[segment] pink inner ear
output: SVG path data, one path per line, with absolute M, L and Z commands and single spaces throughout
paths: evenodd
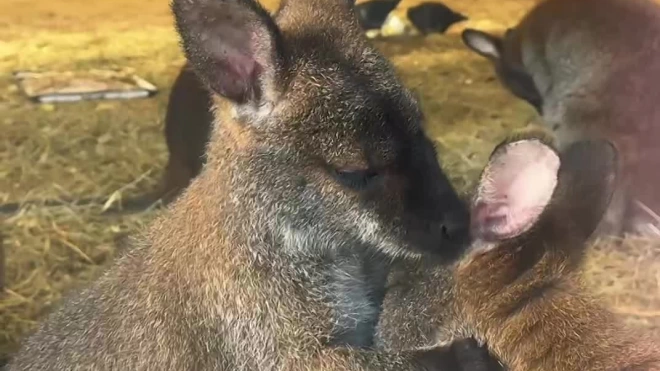
M 537 140 L 525 140 L 508 144 L 501 148 L 493 155 L 482 176 L 473 206 L 472 219 L 472 228 L 474 237 L 490 241 L 498 241 L 518 236 L 531 228 L 550 201 L 557 184 L 557 175 L 560 164 L 560 159 L 554 150 Z

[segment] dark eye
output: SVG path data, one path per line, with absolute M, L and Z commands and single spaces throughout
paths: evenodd
M 376 171 L 371 169 L 357 170 L 341 170 L 335 170 L 335 175 L 338 181 L 343 185 L 349 188 L 356 190 L 363 190 L 369 186 L 375 180 L 379 178 L 379 173 Z

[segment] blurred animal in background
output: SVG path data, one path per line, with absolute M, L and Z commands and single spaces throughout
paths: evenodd
M 463 31 L 463 40 L 468 47 L 491 61 L 502 84 L 516 96 L 529 102 L 542 116 L 544 124 L 554 133 L 561 147 L 565 147 L 578 140 L 590 138 L 603 138 L 613 143 L 620 154 L 621 177 L 610 208 L 599 228 L 598 234 L 622 235 L 628 233 L 650 237 L 660 237 L 660 194 L 657 190 L 660 186 L 660 108 L 656 95 L 657 87 L 660 82 L 660 50 L 657 46 L 660 42 L 660 5 L 650 0 L 546 0 L 534 7 L 515 27 L 508 30 L 502 37 L 471 29 Z
M 432 261 L 407 265 L 408 271 L 397 271 L 386 295 L 378 329 L 378 342 L 387 351 L 398 351 L 412 347 L 429 346 L 457 337 L 472 336 L 484 343 L 507 368 L 513 371 L 539 370 L 544 371 L 660 370 L 660 347 L 656 339 L 626 326 L 621 319 L 606 309 L 582 284 L 580 273 L 583 257 L 589 241 L 608 207 L 615 187 L 618 158 L 613 145 L 605 140 L 576 141 L 559 153 L 542 137 L 527 136 L 509 139 L 495 148 L 483 173 L 472 203 L 472 245 L 454 265 L 432 265 Z
M 142 370 L 452 370 L 477 371 L 500 370 L 490 366 L 488 351 L 470 337 L 442 346 L 392 353 L 374 350 L 372 344 L 390 261 L 430 255 L 451 258 L 459 254 L 468 243 L 469 212 L 440 167 L 434 146 L 423 130 L 423 115 L 417 101 L 398 79 L 394 68 L 367 40 L 355 16 L 352 2 L 344 0 L 285 0 L 276 15 L 270 15 L 255 0 L 173 0 L 172 9 L 184 51 L 195 74 L 212 95 L 215 121 L 201 172 L 140 237 L 125 240 L 131 244 L 96 282 L 70 297 L 44 321 L 9 364 L 9 370 L 113 369 Z
M 451 25 L 468 19 L 467 17 L 450 9 L 450 8 L 439 2 L 423 2 L 407 9 L 406 14 L 409 22 L 420 34 L 424 35 L 432 33 L 444 33 Z M 400 4 L 401 0 L 369 0 L 356 5 L 356 13 L 361 26 L 366 31 L 379 30 L 386 27 L 391 29 L 395 27 L 391 24 L 396 20 L 387 19 L 392 16 L 392 12 Z
M 366 30 L 380 29 L 391 11 L 395 9 L 402 0 L 371 0 L 356 5 L 355 8 L 356 14 L 361 27 Z
M 453 24 L 467 20 L 466 16 L 456 12 L 440 2 L 424 2 L 408 9 L 407 11 L 407 15 L 410 21 L 422 34 L 439 33 L 443 33 Z
M 172 87 L 165 118 L 165 135 L 169 156 L 165 171 L 162 194 L 167 202 L 178 196 L 201 171 L 206 159 L 206 146 L 210 138 L 212 123 L 213 125 L 212 102 L 210 93 L 198 78 L 187 62 L 182 68 Z

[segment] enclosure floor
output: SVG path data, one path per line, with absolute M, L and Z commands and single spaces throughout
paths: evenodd
M 158 181 L 167 155 L 161 126 L 170 86 L 183 61 L 171 23 L 167 0 L 111 0 L 3 0 L 0 18 L 0 202 L 71 196 L 108 196 L 114 193 L 125 197 L 150 191 Z M 470 17 L 470 22 L 453 28 L 448 34 L 418 39 L 380 41 L 376 44 L 394 62 L 406 83 L 420 95 L 427 118 L 426 129 L 437 144 L 443 166 L 461 191 L 469 190 L 494 145 L 511 131 L 535 124 L 536 114 L 525 104 L 513 98 L 500 87 L 486 61 L 468 52 L 461 44 L 458 32 L 467 25 L 498 30 L 514 24 L 533 2 L 526 0 L 448 0 L 446 4 Z M 14 350 L 22 336 L 33 329 L 39 318 L 69 290 L 90 281 L 114 256 L 113 238 L 117 233 L 139 231 L 156 213 L 119 217 L 99 217 L 96 208 L 75 207 L 54 209 L 33 208 L 3 221 L 0 232 L 4 234 L 7 259 L 7 289 L 0 303 L 0 355 Z M 590 252 L 585 276 L 608 304 L 632 323 L 658 330 L 660 311 L 658 247 L 646 241 L 628 240 L 615 250 L 610 243 L 599 243 Z M 128 67 L 163 89 L 155 98 L 122 102 L 94 102 L 38 106 L 28 103 L 19 93 L 10 78 L 10 71 L 22 69 L 68 69 L 109 66 Z M 398 13 L 421 0 L 403 0 Z M 265 5 L 272 10 L 278 4 L 271 2 Z

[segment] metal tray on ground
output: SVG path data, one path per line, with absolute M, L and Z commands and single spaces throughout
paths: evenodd
M 13 75 L 19 88 L 31 101 L 39 103 L 53 103 L 74 102 L 88 100 L 109 100 L 146 98 L 154 95 L 159 91 L 153 84 L 138 76 L 130 70 L 94 69 L 95 70 L 57 72 L 53 71 L 44 72 L 28 71 L 16 71 Z

